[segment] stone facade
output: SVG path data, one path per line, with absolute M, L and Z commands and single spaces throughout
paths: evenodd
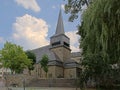
M 55 66 L 49 66 L 48 69 L 47 78 L 63 78 L 64 76 L 64 71 L 63 67 Z M 36 64 L 35 69 L 36 70 L 31 71 L 31 75 L 38 78 L 46 78 L 46 74 L 42 68 L 41 68 L 39 64 Z M 26 70 L 24 74 L 27 75 L 29 74 L 25 74 L 27 70 Z
M 49 66 L 48 74 L 48 78 L 62 78 L 64 73 L 63 70 L 63 68 L 58 66 Z
M 66 76 L 63 77 L 68 78 L 76 78 L 76 68 L 68 68 L 64 70 L 64 74 L 65 73 L 64 75 Z
M 63 63 L 64 61 L 69 59 L 71 56 L 71 50 L 65 47 L 61 46 L 60 47 L 52 48 L 51 50 L 58 56 L 60 60 L 62 60 Z
M 40 66 L 39 64 L 35 65 L 38 67 L 35 67 L 35 70 L 31 71 L 31 76 L 33 76 L 37 78 L 68 78 L 68 79 L 73 78 L 77 78 L 78 77 L 77 72 L 80 73 L 78 71 L 82 70 L 79 68 L 74 67 L 70 68 L 65 68 L 58 66 L 49 66 L 48 69 L 47 77 L 46 77 L 46 73 L 44 71 Z M 23 73 L 26 75 L 29 75 L 29 73 L 27 74 Z

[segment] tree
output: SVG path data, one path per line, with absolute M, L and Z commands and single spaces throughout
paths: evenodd
M 116 74 L 120 75 L 120 73 L 116 72 L 118 71 L 112 68 L 116 63 L 118 65 L 120 62 L 120 39 L 119 34 L 120 36 L 120 29 L 119 31 L 120 26 L 119 19 L 120 21 L 120 16 L 119 18 L 120 12 L 120 4 L 119 0 L 96 0 L 96 1 L 92 3 L 84 13 L 83 16 L 83 20 L 82 24 L 79 28 L 79 33 L 81 37 L 81 47 L 83 51 L 82 54 L 83 57 L 82 64 L 83 65 L 85 70 L 83 71 L 86 72 L 86 70 L 89 76 L 86 77 L 93 78 L 94 78 L 95 81 L 97 85 L 95 86 L 99 86 L 104 84 L 107 87 L 114 84 L 115 80 L 114 73 L 118 73 Z M 119 67 L 118 68 L 119 70 Z
M 81 83 L 83 83 L 82 81 L 86 82 L 87 81 L 90 79 L 94 80 L 96 82 L 96 86 L 98 87 L 102 85 L 106 86 L 107 87 L 113 86 L 120 75 L 120 52 L 120 1 L 118 0 L 91 0 L 93 1 L 83 13 L 82 18 L 82 22 L 78 29 L 79 30 L 78 33 L 81 37 L 80 42 L 80 46 L 82 49 L 82 65 L 84 69 L 83 69 L 81 77 Z M 79 12 L 74 11 L 77 13 Z
M 25 68 L 30 65 L 31 65 L 31 62 L 27 57 L 25 53 L 22 48 L 22 47 L 19 46 L 15 44 L 12 44 L 11 42 L 7 42 L 3 45 L 5 46 L 1 49 L 3 50 L 0 50 L 0 56 L 1 54 L 0 60 L 3 66 L 3 67 L 11 69 L 12 74 L 13 72 L 17 73 L 21 73 L 23 70 Z
M 41 68 L 44 68 L 42 69 L 46 72 L 46 76 L 47 78 L 48 67 L 47 63 L 48 65 L 48 56 L 47 55 L 43 55 L 41 61 L 40 59 Z
M 25 52 L 29 60 L 30 59 L 31 60 L 31 64 L 32 65 L 28 66 L 29 72 L 31 75 L 31 72 L 29 71 L 33 70 L 34 70 L 34 65 L 36 62 L 36 58 L 35 54 L 30 51 L 27 51 Z
M 87 6 L 87 8 L 92 0 L 67 0 L 67 4 L 65 6 L 65 13 L 68 13 L 66 14 L 70 13 L 72 15 L 69 17 L 69 21 L 73 21 L 73 20 L 78 18 L 80 10 L 81 11 L 82 11 L 82 7 L 85 6 Z

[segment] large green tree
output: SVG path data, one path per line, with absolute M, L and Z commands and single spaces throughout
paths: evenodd
M 84 68 L 82 73 L 81 80 L 87 82 L 87 80 L 91 79 L 95 81 L 97 86 L 103 85 L 107 87 L 112 86 L 115 84 L 116 80 L 118 80 L 120 75 L 120 1 L 118 0 L 92 0 L 93 2 L 89 4 L 88 8 L 83 12 L 82 18 L 82 22 L 78 29 L 79 30 L 78 33 L 81 37 L 80 42 L 80 46 L 82 49 L 82 64 L 83 68 Z M 79 1 L 76 3 L 80 3 L 81 0 L 77 0 Z M 72 4 L 75 3 L 74 1 Z M 72 17 L 73 19 L 75 18 L 73 17 Z M 77 13 L 76 10 L 75 12 Z M 82 86 L 82 83 L 81 84 Z
M 36 62 L 36 58 L 35 54 L 28 50 L 28 51 L 25 52 L 27 56 L 31 61 L 31 65 L 28 66 L 29 72 L 29 74 L 31 74 L 31 70 L 34 70 L 34 65 Z
M 30 65 L 31 65 L 31 61 L 27 58 L 27 56 L 23 50 L 22 47 L 19 46 L 10 42 L 7 42 L 3 45 L 5 46 L 1 49 L 3 50 L 0 50 L 0 56 L 1 54 L 0 61 L 2 63 L 3 67 L 11 69 L 12 73 L 14 72 L 17 73 L 21 73 L 23 70 L 25 68 Z

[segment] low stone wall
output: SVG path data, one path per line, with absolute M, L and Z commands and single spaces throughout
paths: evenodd
M 21 74 L 17 74 L 19 75 L 7 75 L 3 76 L 6 78 L 4 78 L 5 86 L 8 87 L 23 87 L 25 84 L 25 87 L 75 87 L 76 85 L 76 79 L 66 79 L 62 78 L 50 79 L 42 79 L 32 76 Z
M 27 87 L 76 87 L 76 79 L 69 79 L 61 78 L 58 78 L 54 79 L 37 79 L 34 81 L 30 83 L 29 83 Z
M 37 78 L 35 78 L 35 77 L 22 74 L 17 74 L 19 75 L 5 75 L 4 81 L 6 86 L 20 87 L 24 86 L 22 85 L 27 85 L 28 84 Z

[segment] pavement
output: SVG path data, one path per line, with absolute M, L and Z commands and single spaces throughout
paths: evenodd
M 22 87 L 16 87 L 12 88 L 14 87 L 9 87 L 9 89 L 5 87 L 0 87 L 0 90 L 81 90 L 78 88 L 70 88 L 66 87 L 68 88 L 64 87 L 26 87 L 25 89 Z M 96 90 L 94 89 L 84 89 L 87 90 Z
M 81 89 L 71 88 L 58 87 L 38 87 L 40 88 L 36 87 L 30 87 L 23 89 L 25 88 L 9 88 L 9 89 L 4 87 L 0 87 L 0 90 L 79 90 Z

